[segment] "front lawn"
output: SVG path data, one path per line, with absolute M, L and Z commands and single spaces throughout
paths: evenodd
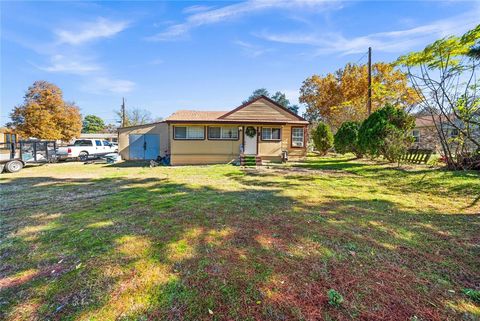
M 480 317 L 480 304 L 464 294 L 463 289 L 480 290 L 480 174 L 473 172 L 448 172 L 419 166 L 402 169 L 343 157 L 319 158 L 313 157 L 302 163 L 243 169 L 229 165 L 148 168 L 138 164 L 126 163 L 112 166 L 96 164 L 66 163 L 27 168 L 16 174 L 2 174 L 0 186 L 0 319 L 11 320 L 350 320 L 474 320 Z M 343 296 L 343 302 L 337 304 L 335 293 Z

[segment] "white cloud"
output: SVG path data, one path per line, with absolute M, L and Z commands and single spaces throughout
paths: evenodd
M 243 41 L 238 40 L 233 42 L 236 45 L 240 47 L 242 51 L 245 55 L 253 58 L 258 57 L 268 52 L 272 51 L 272 49 L 266 48 Z
M 193 5 L 188 7 L 187 7 L 182 10 L 183 13 L 186 14 L 196 13 L 206 11 L 213 8 L 211 7 L 213 6 L 197 5 Z
M 125 21 L 114 21 L 103 18 L 98 18 L 96 21 L 85 23 L 81 25 L 79 29 L 75 30 L 70 30 L 58 29 L 54 31 L 60 43 L 64 43 L 72 45 L 79 45 L 86 42 L 101 38 L 106 38 L 111 37 L 122 31 L 126 29 L 129 23 Z
M 156 41 L 169 40 L 173 40 L 187 34 L 191 29 L 205 25 L 217 23 L 240 17 L 244 15 L 271 9 L 285 9 L 289 10 L 296 9 L 323 10 L 331 6 L 338 1 L 316 0 L 283 0 L 273 1 L 252 0 L 244 2 L 238 3 L 214 9 L 206 9 L 203 11 L 194 13 L 187 17 L 183 23 L 173 25 L 161 32 L 147 39 Z
M 83 60 L 76 57 L 66 57 L 62 55 L 54 55 L 51 59 L 51 64 L 48 66 L 36 66 L 41 70 L 54 73 L 56 72 L 74 74 L 87 74 L 101 69 L 99 66 L 89 61 Z
M 455 34 L 459 35 L 476 26 L 478 23 L 479 10 L 473 10 L 475 11 L 446 19 L 439 20 L 429 24 L 401 30 L 375 33 L 363 36 L 348 38 L 337 32 L 298 33 L 278 34 L 263 32 L 257 34 L 257 36 L 265 40 L 276 42 L 291 44 L 308 45 L 316 48 L 316 54 L 323 54 L 340 53 L 345 55 L 365 52 L 368 47 L 372 47 L 377 51 L 392 52 L 396 53 L 404 52 L 418 46 L 423 46 L 428 43 L 439 38 Z
M 119 79 L 114 79 L 107 77 L 94 77 L 96 78 L 88 79 L 87 83 L 82 87 L 85 91 L 97 94 L 108 93 L 112 93 L 119 94 L 131 92 L 134 88 L 136 84 L 132 81 Z
M 60 72 L 81 75 L 84 83 L 82 89 L 93 94 L 103 94 L 107 93 L 120 94 L 126 93 L 131 91 L 135 88 L 135 83 L 129 80 L 110 78 L 108 71 L 102 66 L 96 63 L 93 59 L 85 58 L 85 49 L 82 45 L 88 42 L 99 39 L 112 37 L 128 27 L 128 23 L 124 21 L 114 21 L 100 17 L 93 21 L 82 24 L 75 30 L 58 29 L 53 31 L 57 38 L 57 42 L 53 45 L 56 52 L 62 52 L 66 51 L 70 54 L 52 54 L 50 66 L 38 67 L 42 70 L 49 72 Z
M 20 37 L 13 33 L 7 33 L 8 39 L 17 43 L 24 47 L 29 49 L 38 54 L 38 59 L 45 60 L 41 63 L 28 61 L 31 65 L 44 72 L 53 73 L 62 73 L 76 75 L 82 84 L 81 89 L 89 92 L 93 94 L 102 94 L 109 93 L 117 94 L 126 93 L 132 91 L 136 85 L 133 81 L 111 77 L 111 73 L 107 70 L 106 66 L 101 63 L 97 49 L 93 46 L 83 46 L 88 42 L 97 39 L 112 37 L 128 27 L 128 23 L 124 21 L 116 21 L 100 17 L 86 23 L 80 23 L 76 21 L 71 22 L 79 27 L 70 30 L 62 29 L 54 29 L 50 30 L 55 40 L 50 42 L 41 41 L 32 37 L 26 38 Z M 150 62 L 143 62 L 149 64 L 162 64 L 162 59 L 155 59 Z

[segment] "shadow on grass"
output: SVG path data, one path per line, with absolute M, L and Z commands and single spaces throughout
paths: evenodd
M 308 160 L 304 163 L 293 165 L 298 168 L 328 171 L 339 171 L 354 174 L 373 181 L 377 183 L 379 182 L 388 186 L 392 190 L 400 193 L 419 192 L 429 192 L 434 191 L 447 197 L 454 196 L 461 196 L 480 195 L 480 184 L 478 184 L 480 177 L 480 172 L 476 171 L 451 171 L 435 169 L 422 166 L 406 169 L 401 167 L 391 166 L 387 163 L 375 162 L 363 160 L 349 159 L 316 158 Z
M 8 195 L 9 200 L 3 204 L 0 229 L 0 318 L 72 319 L 83 318 L 138 320 L 143 319 L 190 320 L 230 319 L 244 320 L 359 319 L 391 320 L 408 319 L 416 315 L 433 321 L 458 316 L 443 306 L 443 300 L 449 299 L 448 288 L 470 287 L 479 281 L 474 243 L 479 216 L 472 215 L 426 215 L 400 210 L 392 201 L 339 198 L 309 206 L 279 192 L 286 188 L 301 188 L 300 183 L 276 178 L 272 173 L 226 174 L 241 185 L 239 190 L 226 190 L 204 184 L 191 186 L 164 178 L 57 179 L 52 177 L 14 178 L 2 186 L 1 197 Z M 346 297 L 342 309 L 328 306 L 327 290 L 334 288 Z M 42 199 L 50 200 L 48 204 L 38 204 Z
M 323 159 L 307 160 L 303 163 L 295 164 L 295 167 L 306 168 L 320 170 L 344 170 L 358 168 L 363 168 L 371 165 L 372 164 L 358 162 L 358 160 L 354 158 L 355 159 L 332 159 Z
M 149 167 L 150 165 L 150 161 L 140 160 L 138 161 L 124 161 L 108 165 L 108 167 L 117 168 L 124 168 L 145 167 Z

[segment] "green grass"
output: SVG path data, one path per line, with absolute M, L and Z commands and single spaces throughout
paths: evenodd
M 399 169 L 391 165 L 351 159 L 347 157 L 309 157 L 305 162 L 245 169 L 228 165 L 149 168 L 141 163 L 125 163 L 116 165 L 68 163 L 26 168 L 18 174 L 2 174 L 0 186 L 0 320 L 313 320 L 346 320 L 357 319 L 386 320 L 473 320 L 480 317 L 480 304 L 466 295 L 464 289 L 479 290 L 480 177 L 478 172 L 449 172 L 422 166 L 407 166 Z M 344 298 L 340 306 L 329 304 L 332 288 Z

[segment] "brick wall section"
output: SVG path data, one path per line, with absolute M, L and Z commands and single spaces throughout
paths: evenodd
M 418 130 L 420 134 L 419 136 L 419 140 L 418 142 L 414 142 L 412 147 L 417 148 L 417 147 L 421 149 L 431 149 L 438 153 L 441 151 L 441 146 L 439 138 L 436 130 L 435 127 L 418 127 L 414 130 Z
M 428 149 L 432 149 L 437 153 L 441 153 L 443 152 L 438 134 L 435 127 L 417 127 L 413 130 L 418 130 L 420 133 L 419 142 L 414 142 L 412 145 L 413 148 Z M 468 150 L 475 151 L 478 147 L 470 141 L 467 141 Z M 473 137 L 480 138 L 480 127 L 474 131 Z M 452 153 L 455 149 L 455 142 L 450 142 L 450 148 L 452 148 Z

